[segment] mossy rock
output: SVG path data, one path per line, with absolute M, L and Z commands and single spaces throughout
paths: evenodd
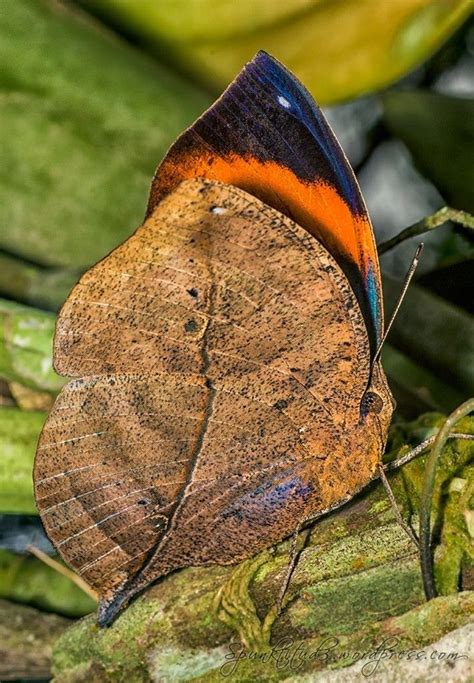
M 290 585 L 284 609 L 279 617 L 270 619 L 287 566 L 289 546 L 288 541 L 236 567 L 189 568 L 172 574 L 156 584 L 126 610 L 109 629 L 99 629 L 92 614 L 76 624 L 56 642 L 54 657 L 55 680 L 59 683 L 94 680 L 101 681 L 217 681 L 222 679 L 221 666 L 233 661 L 233 653 L 244 652 L 231 681 L 283 681 L 291 672 L 284 667 L 278 668 L 269 652 L 289 642 L 307 652 L 315 651 L 324 642 L 337 642 L 340 649 L 352 652 L 367 648 L 383 636 L 397 634 L 401 644 L 419 647 L 434 641 L 467 622 L 474 609 L 474 595 L 468 592 L 443 597 L 425 604 L 416 549 L 394 519 L 390 505 L 380 485 L 367 494 L 302 533 L 303 548 Z M 328 665 L 339 667 L 351 664 L 350 656 L 328 663 L 322 656 L 303 661 L 297 673 L 318 671 Z

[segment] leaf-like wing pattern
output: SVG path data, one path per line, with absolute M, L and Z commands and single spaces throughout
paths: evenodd
M 360 402 L 369 378 L 369 346 L 363 318 L 347 279 L 328 251 L 293 221 L 239 189 L 209 181 L 189 179 L 162 201 L 136 234 L 82 277 L 61 311 L 56 330 L 54 363 L 59 372 L 76 378 L 63 389 L 42 432 L 35 465 L 36 498 L 46 530 L 66 561 L 100 592 L 103 601 L 102 622 L 106 622 L 129 597 L 155 579 L 178 567 L 211 563 L 231 563 L 250 555 L 291 533 L 303 516 L 321 513 L 351 496 L 367 482 L 380 456 L 384 436 L 360 422 Z

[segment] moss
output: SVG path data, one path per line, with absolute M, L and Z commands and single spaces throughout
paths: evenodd
M 55 672 L 75 668 L 90 660 L 97 662 L 107 671 L 108 680 L 122 681 L 125 675 L 130 682 L 146 680 L 146 641 L 152 638 L 156 630 L 160 628 L 160 608 L 156 603 L 145 600 L 138 600 L 127 610 L 127 619 L 119 618 L 112 629 L 99 629 L 95 622 L 95 617 L 88 617 L 78 622 L 73 630 L 68 631 L 56 642 L 54 650 Z
M 267 650 L 270 642 L 271 628 L 277 616 L 278 605 L 275 603 L 261 622 L 255 604 L 249 592 L 249 586 L 256 573 L 263 564 L 267 564 L 270 557 L 269 552 L 264 552 L 251 559 L 240 564 L 231 574 L 227 581 L 221 586 L 214 599 L 213 606 L 216 616 L 232 629 L 238 632 L 240 640 L 247 648 L 258 652 Z
M 442 596 L 421 605 L 417 608 L 407 613 L 388 621 L 384 624 L 383 631 L 399 636 L 401 646 L 420 647 L 438 639 L 448 632 L 470 622 L 474 615 L 474 592 L 464 592 L 455 595 L 447 596 Z
M 220 667 L 225 660 L 225 657 L 228 651 L 227 647 L 222 646 L 204 651 L 198 650 L 187 649 L 184 658 L 182 649 L 178 647 L 166 647 L 162 649 L 153 656 L 150 668 L 150 677 L 154 680 L 164 680 L 174 681 L 197 680 L 201 678 L 205 680 L 209 680 L 208 675 Z
M 387 504 L 386 506 L 386 501 L 381 500 L 379 501 L 375 501 L 371 506 L 369 511 L 372 513 L 377 514 L 386 510 Z
M 400 557 L 414 554 L 415 550 L 411 545 L 408 539 L 400 535 L 398 527 L 392 523 L 348 537 L 329 546 L 313 546 L 310 557 L 301 570 L 306 573 L 301 577 L 303 581 L 319 581 L 352 574 L 351 568 L 354 562 L 363 563 L 365 569 L 392 561 Z
M 371 623 L 380 616 L 399 614 L 416 605 L 423 599 L 423 595 L 417 563 L 413 561 L 407 565 L 402 560 L 390 566 L 377 567 L 347 576 L 333 579 L 309 587 L 302 591 L 302 597 L 307 606 L 304 612 L 298 604 L 288 611 L 295 631 L 306 634 L 315 634 L 351 633 L 365 623 Z
M 441 542 L 435 557 L 435 574 L 437 589 L 442 594 L 448 594 L 458 590 L 461 582 L 461 571 L 474 563 L 474 548 L 467 520 L 472 508 L 472 497 L 474 493 L 474 476 L 472 468 L 464 468 L 460 473 L 460 477 L 453 479 L 448 491 L 444 512 L 444 521 L 441 533 Z
M 296 675 L 326 669 L 339 669 L 360 660 L 360 667 L 367 663 L 366 674 L 370 672 L 374 657 L 369 655 L 385 644 L 396 652 L 411 648 L 420 649 L 434 642 L 447 633 L 469 622 L 474 608 L 474 595 L 466 593 L 438 598 L 415 608 L 402 615 L 388 618 L 360 627 L 351 634 L 337 633 L 329 637 L 319 635 L 306 639 L 294 639 L 280 640 L 270 653 L 256 653 L 248 651 L 237 644 L 211 652 L 217 661 L 214 669 L 208 669 L 204 674 L 197 671 L 194 676 L 184 664 L 190 655 L 174 652 L 174 662 L 180 662 L 179 677 L 170 680 L 191 680 L 195 682 L 212 683 L 223 680 L 223 673 L 227 674 L 229 680 L 241 683 L 252 683 L 257 680 L 271 683 L 282 680 L 297 680 Z M 160 670 L 162 674 L 169 673 L 170 669 Z

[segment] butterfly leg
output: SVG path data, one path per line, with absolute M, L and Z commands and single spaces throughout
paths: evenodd
M 415 533 L 408 524 L 404 520 L 397 502 L 389 482 L 385 474 L 384 468 L 381 463 L 378 467 L 379 475 L 392 507 L 396 520 L 414 544 L 419 550 L 419 541 Z
M 309 531 L 305 534 L 302 546 L 298 549 L 298 541 L 299 535 L 303 527 L 312 517 L 307 517 L 299 521 L 298 525 L 291 538 L 291 542 L 289 555 L 289 559 L 285 576 L 280 589 L 276 605 L 276 612 L 277 616 L 281 613 L 283 606 L 283 601 L 294 571 L 296 567 L 300 554 L 305 547 L 309 536 Z

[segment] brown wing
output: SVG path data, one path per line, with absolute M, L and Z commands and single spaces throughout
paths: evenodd
M 64 387 L 42 432 L 35 464 L 35 494 L 45 528 L 64 559 L 100 593 L 103 599 L 102 622 L 106 622 L 130 596 L 161 575 L 182 566 L 212 563 L 231 563 L 248 556 L 291 533 L 301 516 L 321 512 L 352 496 L 369 478 L 383 445 L 371 432 L 363 435 L 360 457 L 354 457 L 354 434 L 360 419 L 359 406 L 369 375 L 369 346 L 362 316 L 346 277 L 325 249 L 294 222 L 239 189 L 209 181 L 187 180 L 162 202 L 136 234 L 83 276 L 64 305 L 56 327 L 54 365 L 59 373 L 77 378 Z

